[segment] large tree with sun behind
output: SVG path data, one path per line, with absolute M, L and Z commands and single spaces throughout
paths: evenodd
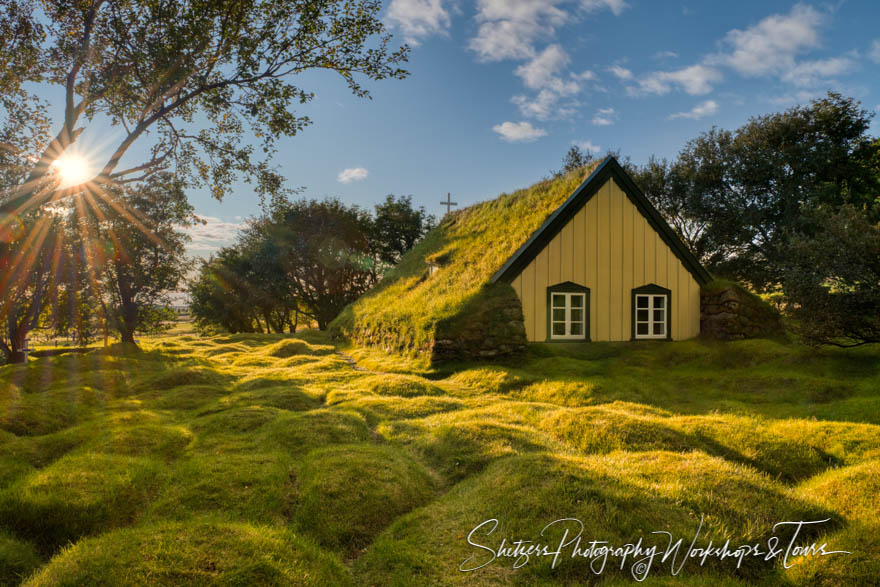
M 406 77 L 407 46 L 395 48 L 379 16 L 380 0 L 43 0 L 8 0 L 0 4 L 0 120 L 5 121 L 0 147 L 4 173 L 0 187 L 0 224 L 5 262 L 30 264 L 17 270 L 18 284 L 7 275 L 0 296 L 7 316 L 14 297 L 41 303 L 45 295 L 17 295 L 17 290 L 47 286 L 53 261 L 36 248 L 41 241 L 26 234 L 30 228 L 46 224 L 53 209 L 64 205 L 77 214 L 97 214 L 100 206 L 124 207 L 126 203 L 112 196 L 122 188 L 134 187 L 160 172 L 172 172 L 185 188 L 205 188 L 219 199 L 238 181 L 248 182 L 262 199 L 285 193 L 284 179 L 271 164 L 277 138 L 294 135 L 311 122 L 295 108 L 313 99 L 313 93 L 300 85 L 301 73 L 323 69 L 341 76 L 355 95 L 369 97 L 364 81 Z M 118 130 L 100 141 L 114 140 L 102 160 L 82 146 L 81 136 L 109 126 Z M 52 86 L 64 96 L 60 120 L 49 120 L 45 95 Z
M 61 172 L 79 174 L 63 159 L 91 123 L 108 123 L 124 131 L 104 161 L 90 162 L 97 172 L 88 184 L 99 192 L 102 185 L 132 183 L 169 168 L 188 181 L 207 187 L 219 199 L 237 179 L 252 182 L 258 195 L 274 194 L 284 182 L 269 163 L 278 137 L 294 135 L 311 121 L 293 107 L 310 101 L 314 94 L 299 85 L 300 74 L 310 70 L 327 70 L 341 75 L 355 95 L 369 96 L 362 79 L 404 78 L 408 73 L 398 66 L 406 60 L 408 48 L 392 48 L 391 39 L 379 17 L 380 0 L 185 0 L 172 2 L 149 0 L 10 0 L 0 7 L 0 62 L 3 66 L 0 91 L 18 95 L 34 84 L 59 86 L 64 92 L 64 113 L 51 140 L 44 146 L 23 183 L 3 205 L 2 212 L 19 212 L 41 204 L 59 192 L 38 189 L 56 161 L 62 158 Z M 147 141 L 151 155 L 140 161 L 126 156 L 137 141 Z

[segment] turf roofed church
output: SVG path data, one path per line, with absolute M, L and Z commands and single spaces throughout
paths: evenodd
M 700 329 L 700 286 L 708 282 L 709 276 L 613 157 L 608 157 L 507 261 L 490 280 L 511 283 L 522 304 L 526 336 L 529 341 L 618 341 L 644 339 L 680 340 L 698 336 Z
M 447 215 L 439 227 L 402 259 L 400 265 L 372 291 L 347 308 L 332 326 L 357 341 L 400 352 L 427 353 L 433 361 L 508 355 L 522 350 L 527 342 L 682 340 L 700 335 L 700 290 L 711 278 L 613 157 L 607 157 L 584 178 L 583 169 Z

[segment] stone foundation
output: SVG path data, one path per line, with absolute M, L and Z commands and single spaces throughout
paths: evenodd
M 514 290 L 509 285 L 496 284 L 487 288 L 463 309 L 453 320 L 438 322 L 434 334 L 434 340 L 431 351 L 431 362 L 439 362 L 451 360 L 492 359 L 515 355 L 525 352 L 527 344 L 522 307 L 519 299 Z
M 735 340 L 748 338 L 763 337 L 781 334 L 783 330 L 779 314 L 769 306 L 738 285 L 729 285 L 720 289 L 702 290 L 701 295 L 701 336 L 721 340 Z

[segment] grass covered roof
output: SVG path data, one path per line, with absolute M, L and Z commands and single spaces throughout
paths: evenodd
M 331 330 L 353 340 L 407 353 L 429 351 L 438 335 L 438 326 L 448 333 L 467 326 L 470 315 L 492 305 L 493 298 L 515 294 L 508 284 L 489 284 L 490 278 L 505 262 L 573 192 L 593 170 L 592 165 L 561 176 L 543 180 L 527 188 L 447 214 L 437 228 L 403 257 L 398 265 L 373 289 L 345 309 L 331 325 Z M 436 265 L 438 270 L 431 274 L 430 264 Z

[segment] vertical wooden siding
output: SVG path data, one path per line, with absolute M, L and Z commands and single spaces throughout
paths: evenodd
M 698 283 L 613 180 L 609 180 L 511 283 L 522 301 L 527 335 L 529 341 L 546 341 L 546 288 L 568 280 L 591 289 L 590 336 L 593 341 L 614 341 L 631 340 L 631 289 L 652 283 L 672 290 L 671 337 L 677 341 L 699 335 L 700 316 Z

